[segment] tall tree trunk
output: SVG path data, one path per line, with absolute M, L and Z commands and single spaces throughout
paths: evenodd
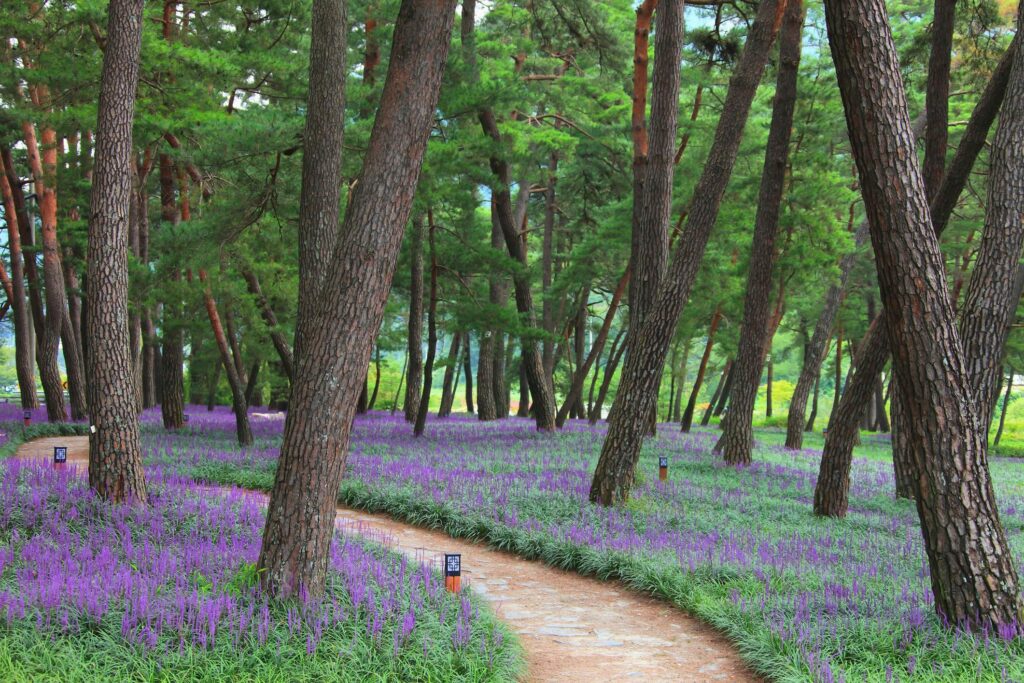
M 626 362 L 616 399 L 616 419 L 611 423 L 593 479 L 590 494 L 591 501 L 606 505 L 628 498 L 643 440 L 649 428 L 649 417 L 656 404 L 656 393 L 663 365 L 682 310 L 689 297 L 735 161 L 752 101 L 764 70 L 770 48 L 775 38 L 785 5 L 784 0 L 762 0 L 731 81 L 708 159 L 694 192 L 680 245 L 675 249 L 656 304 L 652 307 L 640 328 L 632 330 Z
M 29 306 L 26 296 L 24 267 L 18 219 L 4 158 L 7 154 L 5 149 L 5 154 L 0 159 L 0 188 L 2 192 L 7 230 L 7 238 L 11 264 L 11 275 L 12 289 L 11 308 L 13 316 L 15 343 L 15 362 L 19 388 L 21 407 L 25 409 L 35 409 L 39 406 L 36 394 Z
M 171 300 L 165 302 L 163 309 L 163 347 L 161 357 L 160 382 L 160 400 L 163 424 L 166 429 L 180 429 L 184 424 L 184 379 L 183 375 L 184 353 L 183 307 L 180 298 L 179 285 L 181 278 L 177 265 L 173 264 L 173 269 L 169 276 Z M 162 231 L 171 231 L 180 221 L 174 193 L 174 171 L 172 161 L 168 155 L 162 154 L 159 161 Z
M 484 330 L 479 344 L 479 349 L 477 371 L 477 413 L 480 421 L 489 421 L 497 419 L 497 412 L 495 404 L 493 381 L 495 346 L 495 338 L 497 333 L 493 330 Z
M 685 433 L 690 431 L 696 406 L 696 402 L 704 382 L 706 371 L 714 343 L 715 336 L 721 317 L 721 304 L 717 304 L 709 326 L 705 346 L 694 383 L 685 409 L 681 418 L 681 431 Z
M 931 43 L 925 97 L 925 109 L 927 120 L 925 136 L 925 151 L 922 172 L 927 197 L 930 202 L 939 190 L 945 167 L 946 151 L 948 143 L 948 109 L 951 56 L 955 19 L 956 0 L 935 0 L 931 34 Z
M 529 381 L 524 358 L 521 353 L 518 364 L 519 386 L 519 400 L 517 410 L 517 417 L 529 417 L 532 409 L 531 402 L 531 395 L 529 387 Z
M 473 389 L 473 381 L 471 357 L 471 337 L 468 331 L 464 333 L 465 343 L 465 350 L 463 358 L 463 369 L 465 380 L 465 401 L 467 409 L 467 413 L 472 415 L 474 412 Z
M 542 342 L 542 362 L 545 375 L 553 385 L 554 357 L 554 339 L 556 325 L 554 303 L 549 295 L 553 280 L 553 261 L 555 222 L 557 208 L 556 199 L 557 174 L 559 157 L 557 152 L 552 152 L 549 158 L 548 179 L 544 200 L 545 208 L 541 263 L 543 299 L 542 304 L 542 326 L 547 335 Z
M 408 363 L 408 353 L 407 350 L 404 357 L 402 370 L 400 374 L 400 381 L 393 400 L 390 413 L 393 417 L 399 404 L 399 400 L 402 394 Z
M 727 463 L 747 465 L 751 462 L 753 443 L 753 413 L 765 358 L 765 349 L 770 346 L 770 310 L 774 268 L 777 257 L 776 239 L 780 211 L 784 190 L 794 112 L 797 95 L 797 81 L 800 58 L 803 17 L 803 0 L 788 0 L 780 36 L 780 54 L 772 117 L 764 160 L 748 274 L 746 296 L 738 350 L 732 374 L 734 378 L 730 409 L 723 420 L 723 434 L 715 447 Z M 771 411 L 770 385 L 769 381 L 768 415 Z M 769 361 L 769 379 L 772 375 Z
M 556 423 L 559 428 L 563 426 L 570 410 L 582 395 L 582 387 L 587 375 L 599 356 L 605 344 L 614 318 L 631 276 L 631 269 L 627 268 L 620 280 L 614 292 L 600 329 L 585 360 L 577 368 L 573 375 L 569 391 L 556 417 Z
M 435 244 L 435 227 L 432 215 L 428 209 L 429 223 L 429 243 L 431 263 L 430 276 L 429 304 L 427 313 L 428 321 L 428 332 L 427 353 L 423 379 L 422 395 L 419 401 L 414 428 L 414 436 L 420 436 L 424 433 L 426 419 L 429 409 L 430 397 L 436 352 L 437 342 L 436 312 L 437 306 L 437 272 L 438 268 Z
M 143 409 L 152 408 L 158 404 L 159 391 L 158 372 L 161 364 L 156 330 L 151 310 L 147 308 L 143 313 L 142 319 L 143 333 Z
M 75 330 L 76 326 L 69 311 L 66 307 L 62 312 L 63 316 L 61 335 L 61 342 L 65 363 L 71 420 L 86 420 L 89 415 L 86 392 L 87 388 L 85 362 L 82 352 L 82 348 Z
M 975 394 L 980 428 L 987 437 L 998 395 L 1005 347 L 1021 293 L 1021 284 L 1019 263 L 1024 245 L 1024 52 L 1018 51 L 1013 64 L 1005 98 L 994 139 L 991 147 L 985 225 L 961 314 L 960 329 L 971 386 Z M 1018 12 L 1018 33 L 1024 28 L 1024 9 Z
M 633 202 L 630 265 L 633 275 L 630 287 L 630 324 L 633 329 L 639 330 L 650 309 L 655 305 L 668 254 L 668 229 L 671 213 L 674 163 L 679 105 L 680 69 L 684 32 L 684 3 L 680 0 L 645 0 L 638 9 L 635 29 L 632 122 L 633 152 Z M 655 33 L 654 66 L 651 79 L 651 109 L 649 122 L 645 122 L 646 110 L 648 34 L 655 6 L 657 6 L 657 29 Z M 656 404 L 648 416 L 652 429 L 657 417 Z M 660 367 L 657 380 L 660 386 Z
M 774 364 L 771 354 L 769 353 L 767 358 L 766 381 L 766 410 L 765 414 L 768 419 L 772 418 L 773 408 L 773 380 Z
M 731 362 L 730 370 L 726 377 L 725 382 L 720 395 L 712 413 L 713 417 L 720 417 L 725 411 L 730 398 L 735 376 L 735 361 L 734 358 Z
M 89 483 L 102 499 L 117 501 L 132 500 L 144 503 L 148 500 L 143 469 L 137 419 L 136 392 L 128 340 L 128 277 L 127 248 L 132 190 L 132 131 L 142 35 L 143 0 L 112 0 L 109 6 L 107 40 L 104 52 L 97 121 L 89 223 L 87 287 L 89 305 L 86 312 L 90 418 L 92 427 L 89 439 Z
M 315 599 L 323 593 L 334 526 L 337 493 L 344 470 L 355 405 L 382 317 L 434 116 L 455 12 L 455 0 L 426 2 L 402 1 L 395 26 L 388 72 L 359 182 L 355 186 L 342 230 L 345 238 L 324 262 L 321 282 L 312 290 L 300 287 L 300 297 L 311 293 L 314 301 L 300 302 L 298 325 L 303 350 L 296 353 L 295 380 L 258 563 L 262 584 L 275 594 L 291 596 L 301 590 Z M 314 0 L 309 102 L 323 104 L 327 90 L 338 90 L 344 79 L 345 25 L 342 6 L 335 0 Z M 321 141 L 324 134 L 335 135 L 344 122 L 342 111 L 319 111 L 314 118 L 311 107 L 305 139 Z M 316 164 L 304 163 L 303 182 L 338 187 L 341 169 L 332 164 L 330 174 Z M 309 214 L 300 209 L 300 235 L 314 227 L 301 217 Z M 304 250 L 317 247 L 305 240 Z
M 952 624 L 978 628 L 1009 627 L 1017 631 L 1024 615 L 1017 574 L 1000 520 L 987 464 L 987 436 L 979 426 L 973 393 L 948 293 L 944 265 L 914 151 L 902 78 L 883 0 L 854 3 L 825 0 L 829 37 L 871 231 L 889 341 L 908 419 L 915 474 L 915 496 L 928 558 L 936 610 Z
M 406 377 L 406 390 L 403 410 L 407 422 L 416 423 L 423 379 L 422 335 L 423 327 L 423 234 L 424 230 L 422 216 L 416 215 L 411 222 L 410 247 L 410 300 L 407 324 L 408 366 Z
M 673 422 L 679 422 L 681 419 L 681 401 L 685 383 L 688 377 L 688 366 L 689 358 L 692 348 L 692 339 L 688 338 L 684 344 L 682 360 L 678 367 L 676 374 L 678 378 L 674 399 L 674 407 L 669 419 Z
M 1003 101 L 1020 38 L 1016 36 L 990 79 L 969 120 L 956 152 L 944 176 L 939 190 L 929 208 L 936 237 L 941 235 L 965 185 L 974 162 L 985 143 L 987 132 L 994 120 Z M 894 373 L 890 381 L 890 404 L 893 459 L 896 496 L 904 498 L 914 498 L 914 479 L 912 457 L 898 378 Z M 823 458 L 840 465 L 850 461 L 857 434 L 856 428 L 847 425 L 836 425 L 841 428 L 835 431 L 831 429 L 824 446 Z M 876 375 L 884 366 L 890 350 L 883 341 L 871 339 L 871 335 L 886 335 L 884 318 L 882 324 L 872 327 L 862 344 L 862 356 L 870 366 L 876 368 Z M 857 384 L 870 382 L 874 378 L 868 373 L 855 373 L 843 400 L 851 402 L 849 407 L 840 407 L 839 413 L 855 423 L 859 422 L 863 405 L 857 397 L 869 396 L 867 389 Z
M 258 359 L 253 362 L 248 375 L 248 380 L 245 385 L 244 394 L 245 402 L 247 406 L 256 407 L 261 405 L 260 397 L 256 391 L 259 376 L 262 365 L 261 361 Z
M 842 390 L 843 375 L 842 368 L 843 346 L 843 329 L 841 326 L 837 333 L 833 380 L 834 386 L 833 400 L 828 422 L 828 428 L 831 428 L 834 422 L 843 391 Z
M 237 440 L 241 446 L 252 446 L 253 438 L 247 414 L 248 405 L 245 393 L 245 387 L 238 372 L 235 360 L 232 356 L 232 350 L 221 322 L 216 303 L 212 295 L 207 274 L 203 269 L 199 273 L 203 288 L 203 299 L 220 356 L 221 363 L 226 374 L 232 395 L 232 405 L 235 416 Z
M 506 377 L 506 346 L 511 348 L 512 344 L 506 345 L 504 332 L 498 331 L 495 335 L 493 356 L 492 385 L 495 407 L 495 415 L 497 419 L 503 419 L 509 417 L 509 404 Z
M 458 367 L 462 336 L 460 332 L 453 332 L 451 341 L 449 347 L 448 358 L 446 363 L 442 389 L 442 396 L 438 414 L 439 418 L 449 417 L 451 413 L 456 387 L 454 381 Z

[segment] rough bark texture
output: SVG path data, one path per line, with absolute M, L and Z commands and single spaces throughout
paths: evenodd
M 495 346 L 494 342 L 496 334 L 493 330 L 484 330 L 479 344 L 477 372 L 477 411 L 478 419 L 482 421 L 490 421 L 497 419 L 497 412 L 494 400 L 493 379 Z
M 1008 626 L 1016 630 L 1024 618 L 1017 574 L 1000 520 L 987 464 L 985 432 L 979 428 L 974 398 L 947 288 L 944 263 L 932 224 L 924 187 L 917 164 L 902 80 L 884 0 L 866 0 L 856 3 L 825 0 L 829 37 L 869 221 L 889 341 L 894 354 L 894 372 L 900 383 L 915 468 L 915 498 L 922 527 L 937 612 L 954 624 L 973 627 Z
M 702 355 L 695 381 L 686 406 L 681 418 L 681 431 L 685 433 L 690 431 L 696 406 L 696 402 L 703 384 L 714 343 L 715 334 L 721 319 L 721 304 L 718 304 L 715 309 L 709 327 L 704 351 Z
M 748 274 L 742 326 L 734 370 L 730 409 L 722 421 L 723 433 L 715 448 L 728 464 L 750 464 L 753 445 L 753 411 L 764 363 L 766 347 L 770 344 L 769 332 L 774 268 L 777 257 L 776 238 L 786 175 L 793 118 L 797 94 L 797 80 L 800 57 L 803 16 L 803 0 L 788 0 L 780 36 L 780 51 L 775 95 L 759 195 Z M 769 382 L 769 417 L 771 407 Z
M 319 304 L 316 299 L 326 278 L 339 233 L 339 210 L 344 130 L 346 55 L 345 43 L 347 24 L 345 0 L 322 0 L 312 4 L 309 83 L 307 95 L 298 231 L 299 289 L 297 321 L 304 321 L 307 326 L 315 324 L 313 312 Z M 297 322 L 293 348 L 294 362 L 298 362 L 310 330 Z
M 422 333 L 423 329 L 423 288 L 424 284 L 423 267 L 423 223 L 422 216 L 415 216 L 411 223 L 410 246 L 410 297 L 407 326 L 408 363 L 406 379 L 406 390 L 403 409 L 406 422 L 416 423 L 423 379 Z
M 467 413 L 474 414 L 473 387 L 473 380 L 471 356 L 471 337 L 468 331 L 464 334 L 465 349 L 463 359 L 463 371 L 465 379 L 465 401 L 467 409 Z
M 984 145 L 988 130 L 993 122 L 1003 100 L 1009 80 L 1010 67 L 1017 52 L 1016 38 L 993 74 L 970 118 L 960 143 L 930 208 L 934 231 L 937 236 L 941 235 L 955 206 L 977 156 Z M 894 375 L 890 381 L 890 406 L 896 496 L 903 498 L 914 498 L 913 467 L 898 377 Z M 840 466 L 850 461 L 857 435 L 856 429 L 852 425 L 835 424 L 825 441 L 823 458 Z M 872 379 L 868 373 L 855 373 L 843 399 L 850 402 L 850 406 L 840 406 L 837 412 L 844 419 L 859 423 L 865 404 L 857 402 L 859 397 L 867 395 L 867 385 Z M 882 371 L 889 353 L 888 347 L 871 336 L 886 334 L 884 319 L 881 324 L 871 328 L 862 343 L 864 362 Z
M 127 249 L 130 207 L 132 203 L 132 131 L 142 34 L 143 0 L 110 0 L 106 48 L 104 52 L 97 120 L 89 223 L 86 321 L 89 404 L 93 429 L 90 435 L 89 484 L 105 500 L 147 502 L 138 428 L 136 390 L 128 337 L 128 276 Z
M 731 81 L 708 159 L 694 192 L 685 230 L 674 253 L 656 304 L 649 313 L 641 327 L 632 331 L 629 352 L 616 398 L 616 419 L 611 423 L 594 476 L 590 493 L 590 500 L 606 505 L 627 499 L 651 412 L 655 409 L 657 398 L 656 392 L 666 357 L 679 317 L 688 298 L 734 164 L 752 101 L 763 72 L 767 57 L 782 18 L 785 2 L 778 0 L 763 0 L 759 5 L 756 17 Z
M 344 469 L 354 410 L 395 269 L 404 226 L 408 220 L 429 132 L 432 125 L 454 17 L 455 0 L 403 0 L 395 26 L 388 73 L 365 157 L 361 179 L 356 183 L 342 232 L 346 237 L 330 255 L 322 285 L 299 293 L 313 297 L 299 308 L 299 327 L 304 329 L 303 353 L 296 353 L 296 376 L 258 564 L 263 584 L 277 594 L 293 595 L 302 589 L 315 598 L 323 593 L 334 521 L 337 492 Z M 345 72 L 325 68 L 320 59 L 345 49 L 343 26 L 325 36 L 315 31 L 310 72 L 322 74 L 311 83 L 310 102 L 326 96 L 322 89 L 340 89 Z M 319 165 L 306 163 L 302 179 L 336 186 L 341 173 L 332 160 L 323 162 L 333 175 L 323 175 Z M 341 127 L 344 113 L 337 110 L 307 126 L 307 140 L 323 140 L 324 129 Z M 328 10 L 335 2 L 316 0 L 315 17 Z M 316 249 L 320 246 L 305 239 L 304 249 Z
M 971 385 L 977 398 L 979 425 L 987 435 L 998 393 L 1005 345 L 1020 297 L 1018 267 L 1024 242 L 1024 52 L 1018 51 L 1014 60 L 997 130 L 991 147 L 985 227 L 963 306 L 960 327 Z M 1024 9 L 1018 13 L 1018 33 L 1024 26 Z

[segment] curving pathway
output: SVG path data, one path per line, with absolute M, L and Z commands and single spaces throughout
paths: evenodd
M 442 533 L 398 522 L 384 515 L 369 514 L 341 507 L 337 509 L 337 524 L 346 531 L 368 536 L 420 561 L 437 563 L 442 552 L 462 553 L 463 582 L 490 602 L 498 616 L 518 635 L 525 651 L 529 681 L 552 682 L 674 681 L 687 683 L 760 681 L 748 669 L 725 638 L 709 626 L 660 601 L 611 582 L 603 582 L 458 539 Z M 52 457 L 55 445 L 69 446 L 68 463 L 88 465 L 88 437 L 45 438 L 21 445 L 16 458 Z

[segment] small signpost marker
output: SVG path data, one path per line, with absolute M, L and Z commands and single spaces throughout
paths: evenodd
M 659 456 L 659 481 L 666 481 L 668 474 L 668 456 Z
M 54 449 L 54 466 L 60 466 L 66 464 L 67 460 L 67 453 L 68 449 L 64 446 L 55 446 Z
M 31 423 L 32 413 L 30 410 L 25 410 L 23 414 L 23 423 L 25 428 L 29 427 Z
M 444 563 L 445 585 L 448 592 L 456 593 L 460 591 L 461 583 L 461 554 L 454 554 L 446 553 L 444 556 Z
M 189 421 L 189 417 L 190 417 L 187 413 L 183 415 L 183 421 L 186 423 L 190 422 Z

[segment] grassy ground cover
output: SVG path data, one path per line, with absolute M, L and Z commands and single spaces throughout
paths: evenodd
M 425 437 L 416 440 L 402 418 L 376 414 L 357 420 L 348 470 L 338 498 L 347 504 L 393 515 L 585 573 L 622 580 L 691 611 L 726 631 L 754 667 L 773 679 L 783 681 L 1024 681 L 1024 642 L 1009 632 L 971 635 L 947 629 L 933 611 L 928 569 L 913 503 L 892 498 L 893 481 L 884 438 L 866 440 L 853 464 L 850 515 L 844 520 L 821 520 L 810 513 L 819 455 L 815 449 L 789 453 L 779 446 L 781 435 L 766 431 L 755 453 L 756 463 L 745 471 L 723 466 L 710 452 L 716 431 L 683 435 L 665 425 L 643 450 L 638 485 L 629 506 L 605 510 L 585 503 L 591 472 L 605 431 L 576 422 L 557 435 L 538 435 L 526 419 L 481 423 L 465 416 L 430 422 Z M 257 447 L 242 452 L 231 442 L 232 422 L 227 411 L 204 415 L 203 429 L 170 436 L 155 427 L 147 437 L 147 459 L 197 478 L 265 489 L 272 484 L 281 420 L 263 417 Z M 1024 555 L 1024 473 L 1018 461 L 994 459 L 992 469 L 1005 525 L 1020 566 Z M 670 456 L 669 482 L 657 481 L 657 455 Z
M 338 533 L 332 546 L 328 591 L 324 600 L 273 601 L 258 591 L 254 567 L 264 524 L 263 502 L 252 494 L 212 492 L 189 478 L 157 466 L 147 467 L 150 506 L 114 506 L 98 500 L 73 469 L 10 460 L 0 464 L 0 681 L 129 681 L 150 680 L 283 681 L 497 681 L 513 679 L 522 666 L 518 645 L 488 609 L 467 593 L 457 597 L 446 592 L 440 572 L 387 550 L 380 544 Z

